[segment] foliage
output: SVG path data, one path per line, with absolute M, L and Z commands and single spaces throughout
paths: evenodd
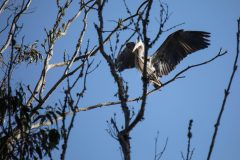
M 25 102 L 25 92 L 21 86 L 15 93 L 14 95 L 8 95 L 4 89 L 0 89 L 0 104 L 1 108 L 0 113 L 0 128 L 1 126 L 0 135 L 0 159 L 42 159 L 45 155 L 51 157 L 51 152 L 55 147 L 56 149 L 60 139 L 60 134 L 57 129 L 48 127 L 44 127 L 37 129 L 32 129 L 32 124 L 39 122 L 42 124 L 46 121 L 53 121 L 53 118 L 56 122 L 56 113 L 50 111 L 46 111 L 43 107 L 35 108 L 31 105 L 27 106 Z M 18 130 L 17 133 L 13 131 Z

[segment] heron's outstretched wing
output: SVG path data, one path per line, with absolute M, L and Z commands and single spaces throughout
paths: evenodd
M 201 31 L 189 31 L 179 30 L 168 36 L 168 37 L 160 47 L 151 57 L 151 62 L 155 68 L 158 76 L 166 75 L 175 68 L 176 65 L 184 58 L 189 54 L 202 49 L 207 48 L 210 43 L 209 42 L 208 38 L 210 37 L 210 33 Z
M 123 50 L 118 56 L 116 60 L 116 66 L 119 72 L 120 70 L 120 72 L 126 69 L 133 68 L 135 67 L 135 54 L 132 52 L 134 48 L 135 44 L 134 42 L 129 42 L 129 44 L 128 42 Z

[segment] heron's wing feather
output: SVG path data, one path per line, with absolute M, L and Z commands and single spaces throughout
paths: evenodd
M 126 69 L 129 69 L 135 67 L 135 55 L 132 51 L 135 45 L 135 43 L 134 42 L 130 42 L 126 44 L 126 46 L 121 53 L 117 56 L 116 63 L 117 68 L 120 72 Z
M 168 37 L 160 47 L 151 57 L 151 59 L 152 63 L 156 70 L 158 76 L 166 75 L 173 70 L 178 63 L 189 54 L 202 49 L 207 48 L 210 43 L 209 42 L 208 38 L 210 37 L 210 33 L 201 31 L 187 31 L 179 30 L 168 36 Z

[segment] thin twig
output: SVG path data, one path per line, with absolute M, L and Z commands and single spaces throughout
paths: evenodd
M 160 160 L 162 157 L 166 149 L 168 142 L 168 138 L 166 139 L 163 149 L 162 148 L 161 152 L 158 153 L 157 145 L 158 145 L 159 132 L 158 130 L 157 135 L 155 139 L 155 151 L 154 160 Z

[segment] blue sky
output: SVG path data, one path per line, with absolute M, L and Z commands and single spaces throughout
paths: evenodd
M 178 29 L 207 31 L 211 33 L 211 44 L 209 48 L 190 55 L 183 61 L 182 61 L 172 73 L 162 79 L 162 81 L 166 81 L 172 77 L 181 70 L 189 65 L 198 63 L 211 58 L 221 49 L 228 50 L 228 54 L 205 66 L 195 68 L 184 74 L 185 78 L 180 79 L 165 87 L 160 91 L 152 94 L 148 97 L 145 115 L 145 120 L 138 124 L 131 134 L 132 150 L 132 159 L 141 160 L 154 159 L 154 138 L 159 130 L 159 141 L 158 148 L 161 149 L 164 145 L 166 138 L 169 140 L 163 159 L 169 160 L 176 159 L 181 159 L 181 151 L 185 154 L 187 145 L 187 129 L 189 120 L 193 118 L 193 125 L 192 130 L 193 134 L 192 145 L 195 149 L 193 159 L 198 160 L 206 159 L 215 123 L 222 101 L 225 89 L 229 79 L 236 50 L 236 41 L 237 19 L 240 15 L 239 5 L 240 7 L 240 0 L 214 0 L 210 1 L 206 0 L 199 1 L 193 0 L 185 0 L 179 1 L 169 0 L 167 2 L 171 16 L 165 28 L 184 22 L 185 24 L 162 35 L 158 42 L 149 52 L 153 53 L 160 45 L 170 33 Z M 107 127 L 107 122 L 116 112 L 119 126 L 123 125 L 122 113 L 119 105 L 97 109 L 91 111 L 79 113 L 75 121 L 73 130 L 70 139 L 67 152 L 66 159 L 112 159 L 121 160 L 118 142 L 111 138 L 106 131 Z M 222 119 L 214 150 L 212 156 L 212 160 L 235 160 L 240 159 L 240 129 L 239 125 L 240 119 L 240 103 L 239 99 L 240 91 L 240 75 L 239 69 L 234 80 L 228 101 Z M 85 97 L 78 107 L 84 107 L 98 103 L 118 100 L 113 96 L 116 92 L 116 86 L 110 73 L 107 65 L 103 58 L 98 54 L 95 59 L 96 63 L 101 62 L 100 67 L 92 74 L 88 77 L 88 88 Z M 22 35 L 25 35 L 26 42 L 31 42 L 39 39 L 43 43 L 44 32 L 44 28 L 48 29 L 53 25 L 56 14 L 56 7 L 53 1 L 43 0 L 41 1 L 33 1 L 31 8 L 35 11 L 31 14 L 25 15 L 22 21 L 24 24 Z M 70 29 L 66 37 L 59 41 L 54 50 L 55 56 L 52 62 L 62 60 L 61 54 L 66 49 L 70 54 L 73 49 L 81 26 L 81 21 L 76 21 Z M 34 85 L 40 73 L 41 65 L 32 65 L 20 67 L 17 71 L 13 81 L 27 84 Z M 108 1 L 104 15 L 106 28 L 111 29 L 114 24 L 111 20 L 122 18 L 126 17 L 122 1 Z M 135 97 L 141 94 L 142 88 L 142 84 L 141 77 L 137 71 L 133 69 L 122 73 L 123 78 L 129 83 L 129 93 L 130 97 Z M 93 47 L 97 42 L 97 36 L 96 32 L 92 26 L 92 22 L 96 20 L 96 15 L 90 15 L 89 29 L 86 36 L 90 40 Z M 47 88 L 53 84 L 61 71 L 59 68 L 57 71 L 49 72 Z M 54 95 L 49 99 L 50 104 L 59 99 L 59 94 L 63 94 L 61 86 Z M 157 7 L 158 1 L 154 1 L 153 10 L 152 14 L 154 14 L 152 21 L 159 17 Z M 129 0 L 128 5 L 135 11 L 136 3 L 138 4 L 142 1 L 133 1 Z M 154 35 L 157 31 L 157 26 L 152 25 L 148 31 L 150 35 Z M 137 112 L 141 103 L 129 103 L 129 106 L 134 107 Z M 123 43 L 129 33 L 126 32 L 120 35 L 120 39 Z M 69 15 L 73 14 L 77 8 L 73 7 L 69 11 Z M 54 157 L 58 157 L 59 152 L 55 150 Z M 32 75 L 27 79 L 26 75 Z

